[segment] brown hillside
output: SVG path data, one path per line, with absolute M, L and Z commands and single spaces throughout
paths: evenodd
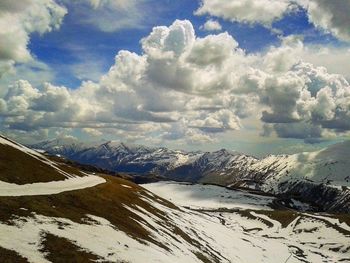
M 25 147 L 15 143 L 1 136 L 0 138 L 4 143 L 0 143 L 0 181 L 18 184 L 24 184 L 40 182 L 46 182 L 64 180 L 66 177 L 59 169 L 70 174 L 75 175 L 82 176 L 81 172 L 77 169 L 64 164 L 48 160 L 45 156 L 41 155 L 37 156 L 33 156 L 27 153 Z M 14 144 L 20 148 L 20 149 L 13 147 Z M 49 161 L 52 165 L 48 164 Z

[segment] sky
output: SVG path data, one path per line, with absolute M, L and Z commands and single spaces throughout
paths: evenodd
M 213 150 L 225 148 L 259 156 L 315 150 L 350 138 L 350 0 L 166 0 L 26 0 L 20 1 L 0 0 L 0 132 L 26 144 L 56 138 L 66 138 L 84 141 L 98 141 L 113 140 L 155 146 L 164 146 L 189 150 Z

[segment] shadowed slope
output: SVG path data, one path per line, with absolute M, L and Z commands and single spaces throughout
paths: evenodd
M 18 184 L 26 184 L 40 182 L 47 182 L 63 180 L 67 178 L 67 176 L 82 176 L 83 174 L 79 170 L 64 164 L 57 163 L 49 159 L 45 156 L 22 145 L 16 143 L 4 137 L 0 136 L 0 181 Z

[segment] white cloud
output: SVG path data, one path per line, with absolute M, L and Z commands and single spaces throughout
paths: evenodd
M 302 41 L 298 37 L 294 36 L 289 36 L 282 39 L 281 46 L 277 47 L 271 47 L 268 51 L 268 53 L 264 56 L 263 61 L 264 68 L 269 72 L 276 73 L 285 72 L 291 69 L 293 65 L 297 64 L 301 59 L 301 54 L 303 53 L 304 47 Z
M 330 73 L 343 75 L 345 77 L 350 81 L 350 70 L 349 72 L 350 64 L 350 51 L 349 47 L 320 46 L 318 45 L 309 45 L 304 48 L 302 52 L 303 52 L 302 57 L 306 62 L 309 62 L 317 66 L 325 67 Z
M 211 65 L 219 67 L 222 66 L 225 61 L 230 58 L 238 47 L 238 43 L 227 33 L 222 33 L 217 35 L 210 35 L 202 39 L 199 39 L 195 42 L 187 59 L 187 61 L 195 65 L 206 67 L 205 66 Z
M 218 21 L 211 19 L 210 19 L 204 23 L 200 28 L 203 30 L 210 31 L 220 31 L 222 30 L 222 26 L 221 25 Z
M 311 64 L 303 62 L 303 58 L 308 49 L 303 47 L 301 42 L 288 39 L 283 41 L 281 47 L 272 47 L 266 54 L 262 54 L 261 65 L 255 64 L 255 69 L 252 68 L 240 77 L 238 88 L 237 92 L 254 96 L 258 96 L 261 105 L 262 121 L 266 123 L 272 123 L 272 125 L 266 126 L 265 134 L 269 134 L 268 130 L 274 129 L 279 137 L 283 137 L 302 138 L 310 140 L 311 136 L 319 137 L 328 132 L 327 129 L 331 129 L 334 131 L 340 131 L 349 130 L 350 126 L 349 118 L 350 100 L 350 85 L 343 76 L 329 73 L 325 67 L 317 67 Z
M 31 59 L 31 55 L 27 47 L 29 40 L 29 34 L 36 32 L 42 34 L 59 28 L 63 18 L 67 11 L 65 8 L 59 5 L 52 0 L 42 0 L 36 1 L 29 0 L 21 2 L 21 5 L 15 1 L 6 1 L 0 5 L 0 6 L 4 5 L 0 12 L 0 25 L 1 29 L 0 36 L 0 60 L 11 60 L 17 62 L 25 62 Z
M 291 0 L 278 0 L 280 1 L 272 0 L 233 0 L 229 1 L 215 0 L 202 0 L 201 5 L 195 13 L 197 15 L 204 15 L 208 14 L 212 16 L 219 17 L 227 20 L 240 22 L 252 24 L 256 23 L 260 23 L 266 26 L 271 26 L 272 22 L 276 20 L 281 19 L 288 9 L 291 4 Z
M 104 134 L 99 130 L 97 129 L 87 128 L 83 128 L 82 131 L 90 136 L 94 137 L 98 137 Z
M 194 120 L 190 122 L 190 126 L 194 127 L 206 132 L 222 132 L 226 130 L 236 130 L 240 129 L 240 122 L 239 117 L 238 117 L 231 111 L 227 109 L 222 109 L 217 111 L 209 113 L 204 113 L 203 116 L 199 115 L 200 118 Z
M 105 6 L 112 6 L 115 8 L 119 8 L 127 10 L 129 8 L 135 5 L 136 1 L 134 0 L 87 0 L 92 6 L 92 7 L 96 9 L 101 8 Z
M 15 61 L 13 60 L 0 60 L 0 79 L 7 73 L 13 74 L 15 72 L 15 68 L 14 67 Z
M 98 82 L 101 76 L 105 73 L 104 68 L 105 63 L 106 65 L 106 61 L 103 59 L 93 56 L 85 55 L 87 56 L 79 55 L 77 56 L 78 62 L 73 64 L 69 66 L 69 68 L 74 75 L 74 76 L 80 80 L 90 80 Z
M 18 64 L 11 69 L 3 70 L 4 73 L 2 77 L 0 75 L 0 97 L 5 95 L 7 91 L 8 86 L 12 84 L 16 81 L 22 79 L 26 80 L 35 86 L 41 86 L 43 82 L 50 82 L 54 80 L 55 74 L 53 70 L 48 66 L 44 63 L 37 60 L 31 60 L 30 62 Z M 0 70 L 1 73 L 1 67 Z
M 70 12 L 75 19 L 77 23 L 91 25 L 104 32 L 114 32 L 125 29 L 132 28 L 141 28 L 149 21 L 149 17 L 147 17 L 148 12 L 147 0 L 77 0 L 73 1 L 67 0 L 60 0 L 69 8 Z
M 7 110 L 4 125 L 9 128 L 27 130 L 51 127 L 78 127 L 90 129 L 114 128 L 128 131 L 123 134 L 133 135 L 129 126 L 136 127 L 135 135 L 146 128 L 145 123 L 154 123 L 153 129 L 146 132 L 153 133 L 157 130 L 159 135 L 165 138 L 172 138 L 161 134 L 173 131 L 174 124 L 182 119 L 185 129 L 181 136 L 190 136 L 191 140 L 207 140 L 209 136 L 199 130 L 219 129 L 222 131 L 239 128 L 239 121 L 234 109 L 226 109 L 230 104 L 217 98 L 213 100 L 205 97 L 218 89 L 223 90 L 229 88 L 229 80 L 222 80 L 226 72 L 218 73 L 228 66 L 228 56 L 244 56 L 243 52 L 237 48 L 237 42 L 226 33 L 218 35 L 211 35 L 202 39 L 196 38 L 192 25 L 189 21 L 177 21 L 169 27 L 158 27 L 147 37 L 142 40 L 144 54 L 140 55 L 126 51 L 120 51 L 116 57 L 116 63 L 101 79 L 98 83 L 86 82 L 77 90 L 70 90 L 64 87 L 56 87 L 47 83 L 41 88 L 35 88 L 26 81 L 19 81 L 11 88 L 5 97 Z M 207 101 L 209 109 L 202 109 L 199 116 L 195 107 L 204 106 L 194 103 L 193 99 L 199 96 Z M 198 129 L 190 128 L 192 122 L 199 126 Z M 205 119 L 201 126 L 199 117 Z M 169 126 L 161 125 L 169 122 Z
M 150 137 L 155 141 L 172 141 L 192 143 L 201 143 L 215 140 L 219 133 L 240 129 L 245 117 L 255 118 L 264 123 L 280 137 L 288 137 L 310 139 L 321 137 L 328 130 L 339 131 L 350 130 L 350 85 L 342 75 L 331 74 L 324 68 L 303 62 L 304 46 L 297 38 L 289 37 L 283 40 L 281 46 L 271 48 L 264 53 L 248 55 L 240 49 L 235 39 L 227 33 L 209 35 L 203 38 L 196 37 L 192 24 L 186 21 L 176 21 L 168 27 L 155 27 L 149 35 L 141 40 L 143 50 L 142 55 L 120 50 L 115 59 L 115 65 L 97 82 L 86 81 L 77 89 L 73 90 L 48 84 L 36 88 L 27 81 L 16 82 L 9 90 L 0 104 L 3 128 L 8 129 L 32 131 L 59 127 L 81 129 L 85 133 L 96 136 L 107 133 L 129 140 L 145 140 Z
M 215 17 L 219 17 L 234 22 L 247 23 L 251 24 L 258 23 L 270 28 L 274 22 L 279 20 L 289 13 L 296 9 L 297 5 L 305 9 L 307 13 L 310 22 L 320 29 L 331 33 L 338 38 L 345 41 L 350 41 L 350 25 L 349 21 L 350 5 L 350 1 L 328 0 L 243 0 L 233 0 L 229 1 L 215 0 L 202 0 L 201 5 L 195 13 L 197 15 L 204 15 L 208 14 Z
M 348 1 L 335 0 L 331 1 L 327 0 L 311 0 L 305 1 L 301 0 L 301 2 L 307 10 L 309 19 L 315 26 L 325 30 L 333 34 L 340 39 L 347 41 L 350 41 L 350 23 L 349 19 L 350 7 L 350 2 Z
M 5 0 L 0 2 L 0 29 L 0 78 L 6 73 L 11 72 L 15 72 L 15 63 L 26 63 L 31 62 L 35 63 L 33 57 L 28 49 L 28 45 L 31 33 L 36 32 L 40 34 L 43 34 L 59 28 L 65 15 L 67 10 L 52 0 L 35 0 L 15 1 Z

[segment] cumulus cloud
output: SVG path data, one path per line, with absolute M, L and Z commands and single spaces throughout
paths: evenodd
M 282 138 L 288 138 L 303 139 L 307 142 L 312 139 L 319 138 L 322 136 L 322 130 L 321 126 L 308 123 L 304 122 L 299 122 L 297 123 L 288 124 L 280 123 L 273 124 L 273 127 L 278 136 Z
M 206 113 L 202 114 L 205 116 L 198 116 L 202 118 L 199 118 L 194 120 L 189 124 L 193 127 L 198 128 L 203 131 L 210 132 L 222 132 L 226 130 L 236 130 L 240 129 L 240 121 L 238 117 L 231 111 L 227 109 L 221 109 L 221 110 L 210 113 Z
M 349 25 L 350 1 L 335 0 L 331 1 L 323 0 L 310 0 L 302 3 L 307 10 L 309 19 L 315 26 L 325 30 L 333 34 L 340 39 L 347 41 L 350 41 L 350 29 Z
M 40 88 L 33 87 L 28 81 L 19 81 L 10 87 L 5 97 L 6 104 L 1 108 L 6 109 L 4 125 L 9 128 L 21 130 L 30 130 L 51 127 L 63 127 L 84 128 L 91 133 L 90 129 L 113 128 L 124 130 L 129 132 L 130 126 L 137 127 L 137 132 L 145 128 L 144 123 L 155 123 L 155 127 L 162 138 L 172 138 L 167 133 L 178 131 L 175 124 L 182 120 L 182 125 L 186 130 L 173 137 L 188 136 L 192 142 L 196 140 L 207 140 L 209 136 L 202 131 L 211 132 L 222 131 L 239 128 L 239 119 L 236 115 L 233 101 L 225 101 L 219 97 L 211 99 L 209 96 L 219 90 L 223 92 L 229 89 L 231 81 L 225 75 L 224 69 L 233 66 L 228 60 L 232 57 L 244 57 L 243 51 L 239 50 L 237 42 L 226 33 L 215 35 L 210 35 L 204 38 L 196 38 L 192 24 L 188 21 L 176 21 L 169 27 L 155 27 L 150 35 L 141 40 L 144 53 L 140 55 L 126 51 L 120 51 L 116 57 L 116 62 L 98 83 L 90 82 L 84 82 L 78 90 L 70 90 L 65 87 L 57 87 L 48 83 Z M 200 104 L 205 101 L 206 105 Z
M 234 0 L 230 1 L 212 0 L 202 0 L 201 5 L 195 12 L 196 15 L 209 15 L 222 18 L 230 21 L 251 24 L 258 23 L 270 28 L 273 23 L 294 10 L 296 10 L 297 6 L 304 8 L 306 11 L 310 22 L 320 29 L 331 33 L 338 38 L 345 41 L 350 41 L 350 31 L 348 15 L 350 11 L 350 1 L 335 0 L 331 1 L 327 0 L 281 0 L 277 1 L 273 0 Z
M 212 16 L 220 17 L 232 21 L 252 24 L 256 23 L 260 23 L 267 26 L 271 26 L 272 22 L 276 20 L 281 19 L 290 6 L 292 1 L 286 0 L 274 1 L 276 0 L 234 0 L 230 1 L 214 0 L 202 0 L 201 5 L 195 13 L 197 15 L 204 15 L 208 14 Z
M 272 46 L 264 57 L 263 60 L 263 65 L 265 69 L 269 72 L 276 73 L 285 72 L 291 69 L 293 65 L 297 64 L 301 59 L 304 48 L 302 41 L 296 36 L 292 36 L 294 35 L 283 38 L 279 47 Z
M 98 137 L 104 134 L 100 131 L 101 130 L 90 128 L 83 128 L 82 131 L 88 135 L 94 137 Z
M 227 33 L 213 34 L 203 38 L 197 37 L 190 21 L 177 21 L 169 26 L 154 27 L 150 34 L 141 40 L 143 52 L 139 54 L 121 50 L 116 56 L 115 63 L 106 74 L 102 76 L 98 82 L 86 81 L 77 89 L 72 90 L 47 83 L 41 87 L 35 87 L 27 81 L 19 81 L 10 87 L 0 104 L 0 112 L 3 128 L 21 131 L 32 131 L 56 128 L 82 129 L 83 133 L 93 136 L 110 133 L 128 140 L 145 140 L 149 137 L 156 141 L 173 141 L 191 143 L 202 143 L 214 141 L 220 133 L 240 129 L 245 118 L 255 118 L 265 124 L 265 135 L 276 134 L 280 137 L 288 137 L 312 140 L 322 137 L 329 130 L 336 132 L 350 130 L 350 86 L 346 79 L 340 75 L 329 73 L 326 68 L 317 67 L 302 60 L 304 46 L 298 38 L 289 37 L 284 39 L 280 46 L 271 48 L 264 53 L 249 55 L 239 48 L 237 41 Z
M 0 26 L 1 30 L 0 35 L 0 77 L 6 72 L 14 68 L 15 63 L 23 63 L 28 62 L 33 59 L 27 47 L 29 42 L 30 33 L 36 32 L 40 34 L 43 34 L 59 28 L 62 22 L 63 18 L 67 12 L 66 8 L 61 6 L 52 0 L 40 0 L 36 1 L 32 0 L 18 1 L 3 0 L 0 4 Z
M 210 19 L 204 23 L 200 28 L 203 30 L 208 31 L 220 31 L 222 30 L 222 26 L 221 25 L 217 20 Z
M 322 137 L 322 132 L 321 128 L 325 128 L 337 130 L 348 130 L 349 125 L 350 89 L 349 83 L 342 76 L 328 73 L 326 69 L 321 67 L 314 67 L 313 65 L 305 63 L 299 63 L 292 69 L 295 75 L 295 79 L 299 79 L 300 84 L 291 89 L 297 96 L 292 96 L 289 91 L 284 94 L 290 98 L 285 104 L 285 109 L 276 111 L 274 104 L 270 105 L 273 113 L 281 118 L 283 111 L 287 111 L 290 115 L 294 114 L 295 118 L 290 122 L 300 122 L 289 125 L 281 124 L 289 119 L 284 117 L 283 121 L 274 121 L 265 117 L 272 117 L 268 114 L 263 115 L 263 120 L 267 122 L 274 122 L 280 124 L 274 126 L 278 135 L 285 137 L 289 134 L 294 138 L 298 138 L 304 134 L 305 138 L 312 136 L 318 137 Z M 292 128 L 288 131 L 288 127 Z M 297 136 L 291 134 L 299 134 Z
M 11 84 L 20 79 L 24 79 L 28 81 L 34 85 L 40 85 L 44 82 L 49 82 L 53 80 L 55 75 L 53 69 L 46 64 L 40 61 L 34 59 L 26 63 L 17 64 L 12 70 L 8 70 L 0 79 L 0 86 L 5 87 Z M 5 89 L 0 89 L 0 96 L 4 95 Z M 1 72 L 1 67 L 0 70 Z
M 348 70 L 350 67 L 350 51 L 349 47 L 338 47 L 330 46 L 312 45 L 308 45 L 303 49 L 301 57 L 307 62 L 314 64 L 315 66 L 319 66 L 327 68 L 328 72 L 342 75 L 348 80 L 350 80 L 350 71 Z

